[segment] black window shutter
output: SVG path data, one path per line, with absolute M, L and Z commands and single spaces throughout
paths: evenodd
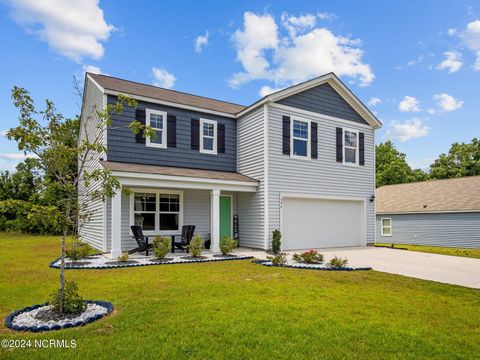
M 311 158 L 316 159 L 318 158 L 318 124 L 315 122 L 311 122 Z
M 168 114 L 167 117 L 167 147 L 170 148 L 170 147 L 175 148 L 176 146 L 176 116 Z
M 199 132 L 200 123 L 198 119 L 191 119 L 191 149 L 194 150 L 199 150 L 199 142 L 200 130 Z
M 220 153 L 225 153 L 225 124 L 218 124 L 217 129 L 217 152 Z
M 359 165 L 363 166 L 364 164 L 365 166 L 365 157 L 364 138 L 364 133 L 360 132 L 359 135 Z
M 283 154 L 288 155 L 290 154 L 290 117 L 286 116 L 283 116 L 283 144 L 282 148 Z
M 146 111 L 143 109 L 139 109 L 137 108 L 135 112 L 135 120 L 139 121 L 141 124 L 145 126 L 146 122 Z M 141 130 L 135 135 L 135 143 L 138 143 L 145 144 L 145 140 L 143 137 L 144 132 L 145 131 Z
M 343 129 L 338 127 L 336 129 L 336 161 L 338 162 L 342 162 L 343 160 Z

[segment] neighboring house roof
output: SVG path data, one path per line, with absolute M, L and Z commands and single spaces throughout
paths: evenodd
M 376 212 L 384 214 L 411 213 L 459 212 L 463 212 L 480 211 L 480 176 L 467 177 L 419 182 L 385 186 L 381 187 L 376 190 Z
M 100 74 L 86 73 L 90 77 L 104 89 L 122 93 L 135 95 L 164 101 L 177 104 L 187 105 L 233 115 L 243 110 L 245 106 L 204 97 L 167 89 L 145 84 L 134 82 Z
M 237 181 L 258 184 L 258 181 L 242 174 L 234 172 L 230 172 L 209 170 L 188 168 L 173 167 L 127 163 L 114 162 L 108 161 L 100 161 L 102 166 L 116 172 L 126 172 L 161 175 L 169 176 L 195 178 L 199 178 L 212 180 L 233 181 Z
M 139 100 L 157 100 L 168 105 L 178 105 L 182 107 L 196 109 L 204 109 L 209 112 L 231 117 L 238 118 L 264 104 L 278 101 L 293 95 L 323 84 L 329 84 L 368 124 L 374 128 L 378 128 L 383 125 L 380 121 L 348 88 L 334 73 L 329 73 L 304 82 L 281 90 L 266 96 L 247 107 L 232 103 L 172 90 L 130 81 L 99 74 L 88 73 L 85 75 L 91 79 L 107 93 L 114 95 L 121 93 L 125 94 L 129 94 Z

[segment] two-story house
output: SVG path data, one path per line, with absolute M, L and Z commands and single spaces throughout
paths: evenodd
M 220 238 L 225 235 L 232 236 L 234 221 L 238 228 L 239 245 L 243 247 L 270 249 L 273 229 L 280 229 L 283 250 L 314 248 L 362 246 L 375 241 L 375 163 L 374 132 L 382 124 L 333 73 L 327 74 L 269 95 L 248 106 L 244 106 L 106 76 L 87 73 L 85 81 L 80 137 L 93 136 L 98 132 L 91 109 L 102 109 L 109 103 L 115 102 L 119 94 L 128 94 L 138 101 L 138 108 L 124 107 L 122 114 L 113 114 L 111 126 L 101 135 L 107 152 L 89 161 L 88 168 L 102 167 L 109 168 L 129 194 L 120 191 L 106 202 L 85 200 L 84 206 L 91 213 L 89 221 L 80 226 L 79 232 L 83 240 L 114 257 L 136 246 L 130 230 L 130 225 L 141 225 L 145 234 L 180 235 L 182 225 L 194 225 L 204 239 L 210 236 L 212 251 L 218 251 Z M 127 125 L 135 119 L 152 127 L 157 133 L 156 139 L 143 138 L 142 134 L 134 135 Z M 92 192 L 98 184 L 93 182 L 81 192 Z

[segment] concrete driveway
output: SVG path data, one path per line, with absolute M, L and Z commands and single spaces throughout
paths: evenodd
M 327 261 L 335 255 L 348 258 L 350 264 L 354 266 L 369 266 L 378 271 L 401 275 L 439 282 L 464 286 L 474 288 L 480 288 L 480 259 L 424 253 L 419 252 L 384 248 L 365 247 L 363 248 L 347 248 L 325 249 L 318 250 L 325 255 Z

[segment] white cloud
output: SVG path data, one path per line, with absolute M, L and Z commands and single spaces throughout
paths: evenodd
M 259 92 L 259 95 L 262 97 L 266 96 L 272 93 L 282 90 L 284 88 L 273 88 L 269 86 L 262 86 Z
M 413 138 L 424 137 L 428 135 L 429 131 L 429 127 L 422 123 L 421 119 L 417 118 L 413 118 L 404 122 L 393 122 L 391 126 L 387 131 L 385 137 L 391 140 L 398 140 L 404 142 L 408 140 Z
M 428 113 L 432 115 L 436 113 L 436 110 L 432 108 L 429 108 L 427 111 Z
M 368 101 L 368 105 L 373 107 L 374 106 L 375 106 L 381 103 L 383 101 L 379 98 L 377 97 L 373 97 Z
M 464 102 L 457 99 L 450 95 L 445 93 L 440 93 L 442 94 L 436 94 L 435 93 L 434 98 L 437 102 L 437 104 L 443 111 L 450 112 L 460 108 L 463 106 Z
M 229 82 L 232 87 L 236 87 L 253 80 L 266 80 L 274 82 L 276 87 L 284 87 L 330 72 L 334 72 L 340 76 L 346 76 L 357 80 L 360 86 L 368 86 L 375 77 L 370 66 L 362 61 L 363 52 L 360 48 L 361 42 L 355 39 L 335 35 L 326 28 L 314 28 L 314 22 L 306 14 L 301 17 L 281 16 L 291 28 L 287 28 L 287 35 L 283 36 L 273 17 L 269 14 L 259 15 L 247 11 L 244 15 L 243 29 L 235 32 L 233 40 L 237 53 L 237 59 L 242 64 L 244 71 L 234 74 Z M 293 31 L 291 27 L 295 24 Z
M 23 160 L 27 158 L 34 158 L 37 156 L 30 154 L 25 155 L 24 153 L 0 153 L 0 159 L 7 160 Z
M 102 43 L 106 41 L 115 27 L 105 21 L 103 11 L 99 5 L 99 0 L 75 0 L 71 1 L 55 0 L 46 1 L 30 0 L 11 0 L 10 4 L 12 9 L 11 14 L 15 22 L 25 28 L 27 32 L 35 34 L 43 41 L 47 42 L 54 51 L 75 61 L 80 62 L 82 58 L 102 59 L 104 53 L 104 48 Z
M 176 79 L 174 75 L 170 73 L 166 70 L 162 68 L 153 67 L 152 69 L 152 73 L 154 78 L 153 85 L 169 89 L 173 87 L 175 83 Z
M 456 51 L 449 51 L 442 53 L 445 57 L 445 59 L 439 64 L 436 67 L 437 70 L 447 70 L 450 74 L 459 71 L 463 64 L 462 57 L 461 53 L 460 53 Z
M 103 74 L 100 68 L 96 66 L 92 65 L 83 65 L 82 68 L 84 73 L 89 72 L 89 73 L 98 74 Z
M 412 169 L 417 169 L 428 170 L 430 166 L 435 160 L 437 158 L 420 158 L 422 159 L 412 160 L 407 160 L 408 163 Z
M 457 32 L 457 30 L 453 28 L 451 28 L 447 30 L 447 34 L 450 36 L 452 36 L 456 34 Z
M 6 137 L 6 135 L 9 130 L 10 129 L 6 129 L 2 131 L 0 131 L 0 136 L 2 137 Z
M 334 13 L 324 12 L 318 12 L 317 15 L 318 18 L 323 21 L 328 20 L 332 20 L 336 18 L 337 17 Z
M 476 59 L 475 63 L 473 66 L 474 70 L 480 71 L 480 20 L 475 20 L 466 25 L 466 29 L 460 32 L 459 36 L 463 43 L 467 48 L 475 53 Z
M 206 31 L 205 35 L 201 35 L 196 38 L 195 41 L 195 50 L 197 53 L 201 53 L 204 48 L 208 45 L 209 37 L 209 33 L 210 32 Z
M 403 100 L 400 102 L 398 107 L 401 112 L 419 112 L 420 110 L 420 104 L 418 100 L 414 97 L 410 96 L 405 96 Z
M 297 17 L 288 14 L 288 13 L 284 12 L 281 16 L 282 24 L 287 30 L 291 38 L 295 38 L 299 33 L 303 33 L 311 29 L 315 26 L 316 22 L 316 16 L 311 14 L 302 15 Z
M 397 71 L 398 70 L 402 70 L 408 67 L 409 67 L 422 63 L 425 59 L 425 55 L 419 55 L 419 56 L 415 58 L 408 61 L 405 65 L 402 65 L 396 66 Z

